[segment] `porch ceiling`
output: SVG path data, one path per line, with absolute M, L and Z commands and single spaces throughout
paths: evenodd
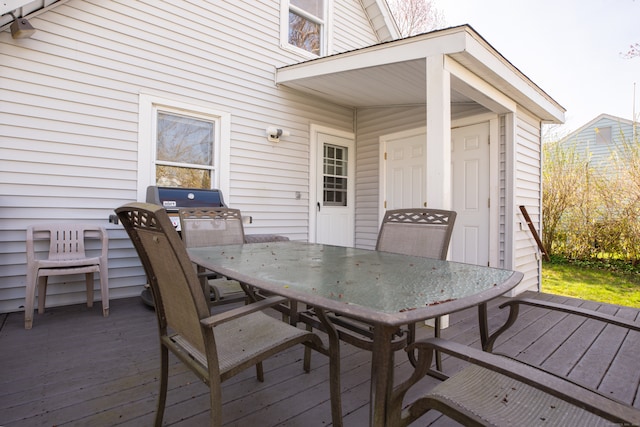
M 564 122 L 564 109 L 496 51 L 470 27 L 466 25 L 381 44 L 362 49 L 279 68 L 276 75 L 276 83 L 330 101 L 339 105 L 355 108 L 425 105 L 427 101 L 427 56 L 443 55 L 454 66 L 451 75 L 451 95 L 452 113 L 459 109 L 477 111 L 482 110 L 503 113 L 509 111 L 499 100 L 509 100 L 532 112 L 542 120 L 557 123 Z
M 302 78 L 280 83 L 288 87 L 329 100 L 340 105 L 357 108 L 370 107 L 408 105 L 426 105 L 426 58 L 418 59 L 344 71 Z M 473 99 L 451 90 L 452 103 L 474 103 Z

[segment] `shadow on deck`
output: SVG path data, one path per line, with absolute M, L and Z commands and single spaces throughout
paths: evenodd
M 35 316 L 33 330 L 24 330 L 24 314 L 20 312 L 0 315 L 0 426 L 136 426 L 153 424 L 158 389 L 159 353 L 155 314 L 137 298 L 110 301 L 110 316 L 104 319 L 97 304 L 91 309 L 78 305 L 47 309 L 45 314 Z M 640 407 L 638 357 L 640 353 L 640 334 L 556 312 L 524 307 L 516 324 L 499 339 L 495 351 L 543 368 Z M 265 361 L 265 383 L 259 383 L 250 369 L 224 383 L 223 390 L 225 426 L 326 426 L 331 424 L 327 358 L 314 352 L 311 373 L 305 374 L 302 368 L 303 349 L 299 347 Z M 165 424 L 175 426 L 200 426 L 208 424 L 208 388 L 171 355 L 170 375 Z M 368 425 L 369 400 L 370 354 L 342 343 L 341 360 L 343 414 L 346 427 Z M 476 309 L 470 309 L 452 315 L 449 328 L 443 331 L 442 337 L 480 348 Z M 535 297 L 578 305 L 640 321 L 639 310 L 544 294 L 530 294 Z M 490 326 L 493 331 L 505 321 L 507 313 L 498 308 L 501 298 L 489 303 Z M 410 374 L 411 367 L 403 351 L 396 354 L 396 383 Z M 456 424 L 436 413 L 426 415 L 414 424 L 442 426 Z M 461 362 L 444 358 L 445 373 L 451 373 L 461 368 Z M 433 387 L 437 380 L 427 377 L 421 385 L 423 391 Z M 433 336 L 430 328 L 420 327 L 419 336 Z

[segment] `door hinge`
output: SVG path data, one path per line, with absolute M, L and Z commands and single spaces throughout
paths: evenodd
M 384 160 L 387 160 L 387 152 L 384 152 Z
M 490 198 L 488 198 L 487 205 L 488 203 L 488 208 L 492 207 L 490 205 Z
M 384 209 L 388 208 L 387 207 L 387 202 L 385 199 L 384 204 Z

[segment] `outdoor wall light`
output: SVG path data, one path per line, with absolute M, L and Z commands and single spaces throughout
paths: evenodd
M 271 126 L 266 129 L 267 137 L 268 141 L 272 142 L 276 142 L 276 143 L 280 141 L 280 137 L 284 136 L 285 137 L 290 135 L 290 133 L 274 126 Z
M 10 26 L 11 34 L 13 39 L 22 39 L 31 37 L 37 30 L 31 25 L 27 19 L 23 17 L 18 18 L 17 19 L 13 13 L 9 12 L 13 19 L 13 21 Z

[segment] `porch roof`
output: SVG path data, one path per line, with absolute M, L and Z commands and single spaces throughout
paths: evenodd
M 503 113 L 521 108 L 529 111 L 544 122 L 563 123 L 565 109 L 498 52 L 469 25 L 462 25 L 321 58 L 278 68 L 276 75 L 276 84 L 284 86 L 346 106 L 354 108 L 413 105 L 425 105 L 427 101 L 427 58 L 442 56 L 443 66 L 451 75 L 450 85 L 452 112 L 470 110 L 484 110 Z

